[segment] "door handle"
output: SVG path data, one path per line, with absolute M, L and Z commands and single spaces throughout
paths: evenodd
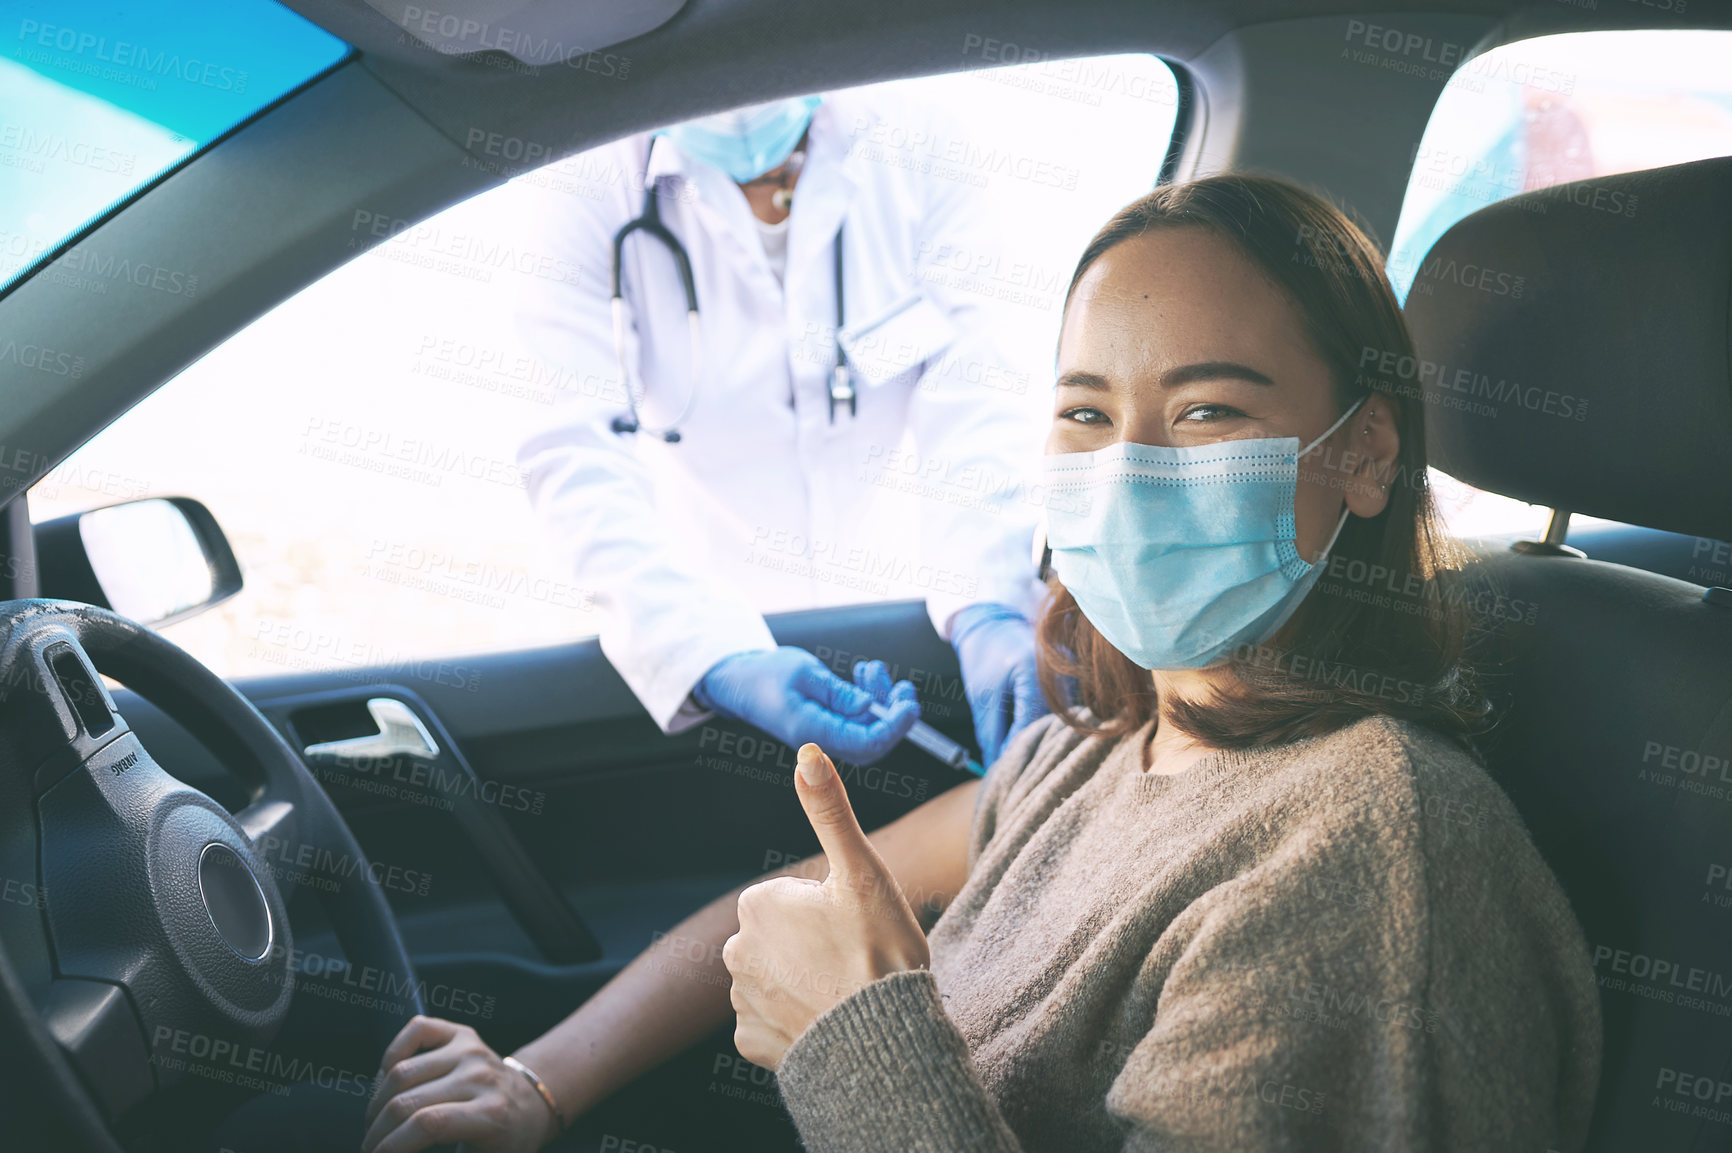
M 317 743 L 305 746 L 303 752 L 308 758 L 333 757 L 360 759 L 393 757 L 406 755 L 434 759 L 439 756 L 439 747 L 421 720 L 405 702 L 391 697 L 376 696 L 366 699 L 366 708 L 379 728 L 378 733 L 359 737 Z

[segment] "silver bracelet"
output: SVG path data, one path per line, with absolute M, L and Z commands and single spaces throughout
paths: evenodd
M 564 1131 L 570 1125 L 552 1093 L 543 1080 L 530 1068 L 514 1056 L 504 1056 L 501 1061 L 508 1067 L 517 1071 L 527 1078 L 553 1113 L 560 1131 Z

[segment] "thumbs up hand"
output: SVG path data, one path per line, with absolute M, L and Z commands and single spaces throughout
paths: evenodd
M 734 1041 L 741 1054 L 757 1065 L 775 1071 L 788 1047 L 820 1014 L 859 988 L 891 972 L 928 967 L 927 940 L 907 899 L 858 824 L 835 766 L 816 744 L 806 743 L 797 752 L 796 791 L 823 849 L 829 870 L 824 882 L 783 875 L 747 887 L 738 898 L 739 931 L 725 941 L 721 956 L 733 979 L 730 1000 L 738 1015 Z

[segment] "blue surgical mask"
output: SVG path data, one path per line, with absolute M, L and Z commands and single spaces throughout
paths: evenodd
M 1098 451 L 1045 456 L 1044 475 L 1051 497 L 1044 513 L 1053 569 L 1096 631 L 1127 657 L 1145 669 L 1199 669 L 1227 659 L 1236 646 L 1263 643 L 1288 620 L 1314 584 L 1348 514 L 1345 508 L 1319 560 L 1307 563 L 1296 550 L 1295 499 L 1299 459 L 1336 431 L 1364 401 L 1361 397 L 1320 437 L 1301 449 L 1297 437 L 1237 439 L 1199 446 L 1173 447 L 1120 443 Z
M 749 182 L 785 162 L 804 133 L 821 98 L 817 95 L 781 100 L 720 113 L 670 127 L 661 131 L 685 154 L 722 171 L 737 183 Z

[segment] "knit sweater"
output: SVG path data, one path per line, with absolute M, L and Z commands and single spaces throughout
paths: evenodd
M 785 1052 L 776 1080 L 809 1153 L 1012 1153 L 1500 1150 L 1575 1153 L 1585 1140 L 1602 1058 L 1599 999 L 1582 930 L 1512 804 L 1473 757 L 1426 727 L 1368 717 L 1329 735 L 1256 750 L 1211 752 L 1178 775 L 1148 773 L 1144 755 L 1154 722 L 1118 741 L 1083 736 L 1049 716 L 1022 730 L 985 776 L 973 818 L 967 882 L 930 932 L 930 969 L 893 972 L 855 991 L 817 1017 Z

